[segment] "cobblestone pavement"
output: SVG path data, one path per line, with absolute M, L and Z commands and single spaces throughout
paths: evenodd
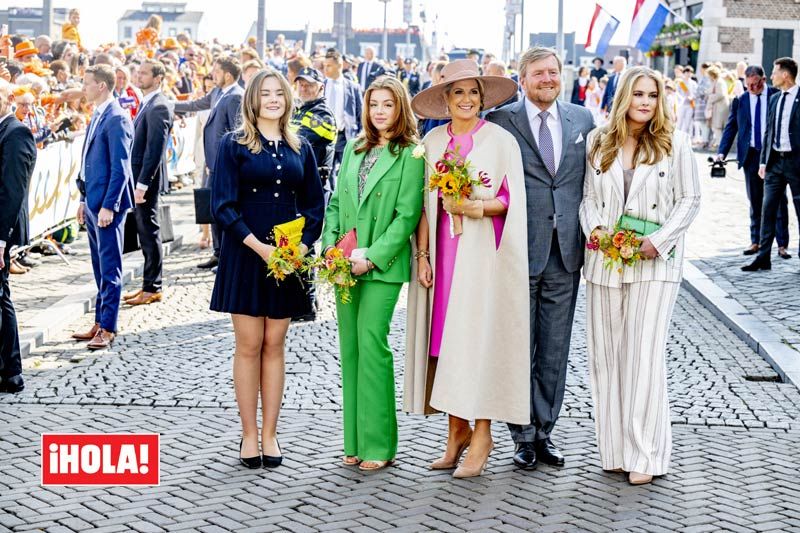
M 21 331 L 28 329 L 27 322 L 34 316 L 70 294 L 70 291 L 93 281 L 88 240 L 85 232 L 80 232 L 77 240 L 69 245 L 71 252 L 67 257 L 70 262 L 69 266 L 56 256 L 45 256 L 40 259 L 42 263 L 23 275 L 15 275 L 10 277 L 13 299 Z M 192 213 L 193 203 L 192 191 L 186 188 L 163 197 L 161 201 L 171 205 L 171 213 L 174 221 L 188 220 Z M 193 244 L 197 240 L 195 235 L 190 235 L 189 239 Z
M 746 195 L 743 173 L 732 162 L 727 165 L 728 177 L 724 179 L 710 179 L 708 171 L 707 154 L 697 154 L 701 170 L 703 195 L 701 213 L 690 231 L 687 255 L 697 267 L 745 308 L 782 338 L 783 342 L 800 351 L 800 265 L 798 261 L 798 227 L 797 218 L 790 201 L 790 239 L 789 252 L 794 256 L 789 260 L 780 259 L 777 255 L 777 245 L 773 247 L 772 271 L 751 273 L 741 271 L 740 267 L 753 259 L 740 253 L 750 244 L 749 234 L 749 205 Z
M 335 325 L 329 295 L 317 322 L 292 325 L 288 342 L 286 395 L 279 429 L 286 465 L 275 471 L 246 471 L 237 464 L 238 418 L 233 396 L 230 368 L 233 339 L 228 317 L 207 311 L 213 276 L 193 268 L 205 255 L 189 245 L 170 258 L 165 267 L 166 300 L 159 304 L 121 311 L 121 336 L 111 352 L 90 354 L 67 338 L 72 330 L 90 325 L 90 315 L 82 316 L 25 360 L 26 390 L 19 395 L 0 395 L 0 454 L 0 531 L 171 531 L 175 530 L 216 531 L 613 531 L 800 531 L 796 473 L 800 465 L 800 390 L 774 381 L 773 370 L 685 291 L 680 296 L 669 341 L 669 377 L 675 446 L 671 473 L 648 486 L 630 487 L 621 475 L 601 472 L 595 444 L 586 362 L 583 295 L 579 300 L 564 409 L 553 438 L 568 458 L 562 469 L 543 466 L 531 473 L 513 468 L 507 429 L 495 423 L 496 448 L 483 478 L 456 482 L 446 473 L 428 471 L 427 464 L 439 455 L 446 430 L 446 418 L 399 415 L 401 443 L 396 467 L 369 476 L 341 466 L 340 397 Z M 39 487 L 39 434 L 51 431 L 159 432 L 162 436 L 161 486 L 139 488 Z M 402 298 L 393 324 L 391 342 L 397 356 L 398 385 L 402 379 L 404 307 Z

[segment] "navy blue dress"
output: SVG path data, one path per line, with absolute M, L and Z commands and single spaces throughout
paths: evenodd
M 212 186 L 212 206 L 215 220 L 222 229 L 220 257 L 210 307 L 214 311 L 278 319 L 303 315 L 311 311 L 310 299 L 306 296 L 307 289 L 294 274 L 278 284 L 273 277 L 268 277 L 266 265 L 262 258 L 242 242 L 251 233 L 260 241 L 275 245 L 272 235 L 274 226 L 304 216 L 306 221 L 301 241 L 310 249 L 321 234 L 324 211 L 324 196 L 313 151 L 307 141 L 302 140 L 300 153 L 295 153 L 284 141 L 272 142 L 262 137 L 263 148 L 259 154 L 254 154 L 236 140 L 233 131 L 222 138 L 217 156 Z

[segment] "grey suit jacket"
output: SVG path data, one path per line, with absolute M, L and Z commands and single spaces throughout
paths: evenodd
M 224 134 L 235 129 L 241 121 L 241 103 L 244 91 L 238 84 L 234 85 L 225 95 L 220 97 L 222 93 L 221 89 L 215 88 L 203 98 L 190 102 L 176 102 L 175 107 L 175 113 L 191 112 L 212 109 L 203 131 L 203 137 L 205 160 L 209 171 L 213 174 L 219 144 Z
M 583 263 L 584 238 L 580 227 L 578 215 L 583 193 L 586 151 L 586 138 L 594 126 L 591 112 L 583 107 L 567 103 L 557 102 L 562 129 L 562 152 L 555 176 L 551 176 L 543 161 L 532 133 L 524 99 L 489 114 L 486 119 L 503 127 L 514 135 L 521 148 L 525 178 L 528 214 L 529 276 L 538 276 L 544 271 L 550 255 L 553 233 L 553 219 L 557 216 L 557 233 L 561 258 L 566 269 L 569 273 L 578 271 Z

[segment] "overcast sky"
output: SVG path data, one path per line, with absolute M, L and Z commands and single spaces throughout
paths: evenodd
M 499 55 L 502 50 L 505 0 L 466 1 L 462 0 L 413 0 L 413 11 L 416 24 L 420 10 L 425 8 L 430 26 L 437 15 L 440 34 L 447 32 L 444 46 L 478 47 L 493 51 Z M 256 15 L 257 0 L 186 0 L 188 10 L 205 12 L 200 29 L 200 39 L 217 37 L 223 42 L 238 43 L 243 41 Z M 117 21 L 127 9 L 141 8 L 141 1 L 119 0 L 100 2 L 96 0 L 53 0 L 54 7 L 78 7 L 82 13 L 81 33 L 83 41 L 90 46 L 117 39 Z M 300 29 L 310 22 L 312 29 L 327 29 L 332 26 L 333 0 L 266 0 L 268 29 Z M 526 0 L 525 5 L 525 32 L 555 32 L 557 28 L 557 0 Z M 564 32 L 577 31 L 576 41 L 584 42 L 596 0 L 564 0 Z M 383 3 L 379 0 L 353 0 L 353 25 L 357 28 L 383 28 Z M 634 0 L 600 0 L 601 4 L 622 22 L 612 42 L 621 44 L 627 42 Z M 390 27 L 403 27 L 403 0 L 389 0 L 388 17 Z M 38 0 L 4 0 L 3 4 L 19 7 L 42 5 Z

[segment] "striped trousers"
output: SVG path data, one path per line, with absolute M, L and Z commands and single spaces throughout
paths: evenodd
M 587 282 L 587 343 L 592 393 L 595 413 L 596 434 L 603 470 L 619 469 L 657 476 L 667 473 L 672 448 L 669 406 L 667 393 L 665 353 L 667 334 L 680 283 L 657 281 L 645 281 L 636 283 L 623 284 L 622 288 L 612 288 Z

